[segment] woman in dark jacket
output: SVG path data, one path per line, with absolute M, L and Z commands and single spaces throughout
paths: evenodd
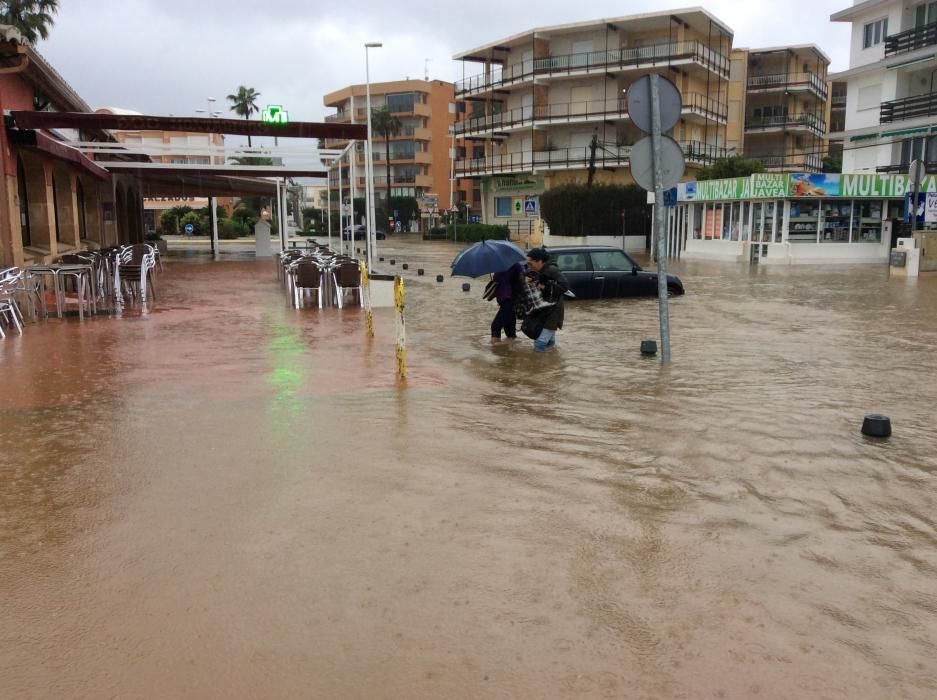
M 515 291 L 520 283 L 523 272 L 523 266 L 518 262 L 507 271 L 495 273 L 493 277 L 496 284 L 496 300 L 499 306 L 499 310 L 491 325 L 491 342 L 500 342 L 502 330 L 508 339 L 516 339 Z
M 543 324 L 543 329 L 538 338 L 534 340 L 534 351 L 541 352 L 556 344 L 556 332 L 563 327 L 565 313 L 564 306 L 564 295 L 569 289 L 569 285 L 564 275 L 552 261 L 548 252 L 541 248 L 534 248 L 527 253 L 528 274 L 536 273 L 536 281 L 545 301 L 554 305 L 538 312 L 538 318 Z

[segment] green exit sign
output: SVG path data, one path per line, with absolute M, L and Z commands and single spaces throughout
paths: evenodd
M 262 111 L 261 116 L 262 122 L 270 124 L 289 124 L 289 113 L 279 105 L 270 105 Z

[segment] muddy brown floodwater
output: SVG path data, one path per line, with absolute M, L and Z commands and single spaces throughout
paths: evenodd
M 672 302 L 674 363 L 669 370 L 637 353 L 641 338 L 656 337 L 656 302 L 632 300 L 571 304 L 558 351 L 534 357 L 527 342 L 490 346 L 485 339 L 494 308 L 453 280 L 435 284 L 456 249 L 452 245 L 397 242 L 383 249 L 408 264 L 410 382 L 394 383 L 393 318 L 380 310 L 375 341 L 365 342 L 360 311 L 292 311 L 269 264 L 242 259 L 173 258 L 160 280 L 161 297 L 150 314 L 35 324 L 0 346 L 0 698 L 26 698 L 913 698 L 937 698 L 937 277 L 894 282 L 878 267 L 763 269 L 714 264 L 676 264 L 690 293 Z M 896 436 L 884 443 L 860 436 L 862 416 L 872 411 L 892 416 Z

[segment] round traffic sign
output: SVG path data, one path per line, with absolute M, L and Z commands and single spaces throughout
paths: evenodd
M 194 231 L 194 225 L 190 223 L 185 225 L 184 229 L 186 234 L 192 234 Z
M 651 133 L 652 127 L 651 76 L 647 75 L 640 78 L 628 88 L 627 97 L 628 112 L 631 119 L 643 132 Z M 682 111 L 682 98 L 678 89 L 669 79 L 657 75 L 659 88 L 661 128 L 662 132 L 670 131 L 679 121 Z
M 655 191 L 654 173 L 653 144 L 652 137 L 647 136 L 632 147 L 630 156 L 632 176 L 637 184 L 648 191 Z M 668 136 L 661 136 L 661 152 L 662 189 L 670 189 L 676 185 L 685 172 L 685 161 L 681 147 L 675 140 Z

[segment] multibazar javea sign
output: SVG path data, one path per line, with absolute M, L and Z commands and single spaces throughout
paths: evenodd
M 755 174 L 749 177 L 684 183 L 678 187 L 679 201 L 723 201 L 753 199 L 799 198 L 903 198 L 911 189 L 912 183 L 907 175 L 866 174 L 828 174 L 794 173 L 790 174 Z M 921 183 L 921 192 L 937 192 L 937 175 L 927 175 Z

